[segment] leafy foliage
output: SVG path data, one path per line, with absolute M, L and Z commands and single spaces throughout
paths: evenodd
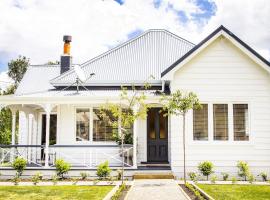
M 40 172 L 37 172 L 31 179 L 34 185 L 36 185 L 42 180 L 43 176 Z
M 189 110 L 194 109 L 200 109 L 201 105 L 197 96 L 197 95 L 192 92 L 185 92 L 178 90 L 175 91 L 175 92 L 170 95 L 165 95 L 165 93 L 161 99 L 162 104 L 163 102 L 163 110 L 169 115 L 174 115 L 179 116 L 179 115 L 183 116 L 183 142 L 184 170 L 184 180 L 186 183 L 186 167 L 185 138 L 185 124 L 186 114 Z
M 212 184 L 215 184 L 218 179 L 219 178 L 215 175 L 212 175 L 210 179 Z
M 267 173 L 265 172 L 261 172 L 260 175 L 263 181 L 267 181 Z
M 57 159 L 59 160 L 56 160 L 55 164 L 57 175 L 60 179 L 63 179 L 65 174 L 67 174 L 70 169 L 70 164 L 66 162 L 62 159 Z
M 256 180 L 255 179 L 254 175 L 250 173 L 247 178 L 248 178 L 249 183 L 253 184 L 252 183 Z
M 120 197 L 123 191 L 126 190 L 127 186 L 124 184 L 122 184 L 111 198 L 111 200 L 118 200 Z
M 236 184 L 237 183 L 237 179 L 234 175 L 231 180 L 232 182 L 232 184 Z
M 29 59 L 24 56 L 19 56 L 17 59 L 13 60 L 11 60 L 8 64 L 8 76 L 12 78 L 14 80 L 15 84 L 15 86 L 18 86 L 18 84 L 22 79 L 29 65 Z
M 161 100 L 164 104 L 163 109 L 169 113 L 167 114 L 176 115 L 184 115 L 189 111 L 187 110 L 196 109 L 200 109 L 201 107 L 201 105 L 198 98 L 196 94 L 192 92 L 183 92 L 179 90 L 176 90 L 175 92 L 168 96 L 164 94 Z
M 21 176 L 25 168 L 26 168 L 27 162 L 24 158 L 18 157 L 13 161 L 12 165 L 13 169 L 14 169 L 16 170 L 19 177 Z
M 198 175 L 194 172 L 189 172 L 188 175 L 190 179 L 191 180 L 195 182 L 197 181 L 197 177 Z
M 97 169 L 97 175 L 99 178 L 100 179 L 106 178 L 110 175 L 111 171 L 111 170 L 109 166 L 109 162 L 108 161 L 104 161 L 106 162 L 100 164 Z
M 213 173 L 214 172 L 213 170 L 214 166 L 212 162 L 208 161 L 206 161 L 199 163 L 198 168 L 198 169 L 201 173 L 203 175 L 207 177 L 207 181 L 209 176 L 209 175 Z
M 80 175 L 82 180 L 86 180 L 89 175 L 89 174 L 85 172 L 81 172 Z
M 223 180 L 226 181 L 228 180 L 229 176 L 229 174 L 227 173 L 222 173 Z
M 193 192 L 196 197 L 196 199 L 200 200 L 204 200 L 204 198 L 196 188 L 192 185 L 186 182 L 185 185 L 191 192 Z
M 245 182 L 247 179 L 247 178 L 250 174 L 250 170 L 247 162 L 243 161 L 238 161 L 237 165 L 238 169 L 238 174 L 239 176 L 244 178 Z

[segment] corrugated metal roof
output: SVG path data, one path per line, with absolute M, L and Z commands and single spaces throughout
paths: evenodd
M 92 59 L 81 65 L 87 77 L 89 77 L 91 73 L 95 73 L 95 75 L 84 83 L 86 85 L 105 85 L 134 84 L 141 84 L 152 75 L 155 77 L 155 80 L 149 81 L 153 84 L 161 84 L 161 73 L 187 52 L 195 46 L 191 43 L 165 30 L 149 30 L 143 34 L 97 57 Z M 65 85 L 69 85 L 75 82 L 77 76 L 76 75 L 73 69 L 70 70 L 51 80 L 51 82 L 54 86 Z
M 16 91 L 15 94 L 18 95 L 24 94 L 26 93 L 45 92 L 51 89 L 55 89 L 53 88 L 55 87 L 50 84 L 50 80 L 54 78 L 60 74 L 60 66 L 58 65 L 32 65 L 28 67 L 28 68 Z

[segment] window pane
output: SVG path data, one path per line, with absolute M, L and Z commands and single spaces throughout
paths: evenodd
M 208 105 L 206 104 L 202 104 L 202 108 L 201 109 L 193 110 L 193 139 L 196 140 L 208 140 Z
M 160 134 L 159 138 L 162 139 L 166 139 L 167 137 L 167 117 L 163 115 L 166 113 L 162 110 L 159 112 L 159 127 L 160 131 L 159 135 Z
M 149 125 L 148 124 L 149 128 L 148 126 L 149 132 L 148 130 L 149 137 L 150 139 L 154 139 L 156 138 L 155 125 L 155 115 L 156 113 L 154 109 L 149 109 L 148 113 Z
M 114 141 L 113 138 L 113 134 L 118 134 L 118 128 L 113 126 L 113 124 L 111 124 L 117 120 L 112 114 L 110 111 L 105 111 L 101 113 L 102 112 L 98 109 L 93 109 L 93 141 Z
M 76 141 L 88 141 L 89 139 L 89 113 L 90 113 L 89 109 L 77 109 L 76 112 Z
M 234 140 L 240 141 L 249 140 L 248 120 L 248 105 L 246 104 L 234 104 L 233 107 L 234 126 Z
M 213 107 L 214 128 L 214 140 L 228 140 L 228 105 L 226 104 L 214 104 Z

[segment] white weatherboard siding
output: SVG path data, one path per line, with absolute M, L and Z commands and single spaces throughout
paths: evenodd
M 248 161 L 252 172 L 256 175 L 264 170 L 269 173 L 270 161 L 270 80 L 269 74 L 235 47 L 226 39 L 220 37 L 204 50 L 176 72 L 171 86 L 172 92 L 178 89 L 186 90 L 195 92 L 199 97 L 200 101 L 204 103 L 228 103 L 230 107 L 234 103 L 248 103 L 249 109 L 249 117 L 250 141 L 235 142 L 233 141 L 192 141 L 192 112 L 189 113 L 187 119 L 187 171 L 196 171 L 198 163 L 202 161 L 209 160 L 214 163 L 216 172 L 224 172 L 237 173 L 236 163 L 240 160 Z M 183 176 L 182 133 L 182 121 L 180 117 L 173 116 L 171 122 L 171 158 L 172 170 L 179 176 Z M 229 113 L 229 123 L 232 124 L 232 114 Z M 232 134 L 232 129 L 228 131 Z M 211 131 L 212 126 L 209 124 Z M 229 124 L 229 128 L 233 127 Z

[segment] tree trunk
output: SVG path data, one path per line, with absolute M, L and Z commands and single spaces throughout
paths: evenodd
M 185 144 L 186 146 L 185 139 L 185 123 L 186 113 L 184 113 L 183 116 L 183 157 L 184 171 L 184 183 L 186 183 L 186 149 Z
M 122 165 L 121 169 L 122 173 L 121 171 L 122 175 L 121 178 L 122 186 L 124 182 L 124 134 L 122 132 L 122 127 L 121 125 L 122 121 L 121 116 L 119 116 L 118 123 L 118 133 L 121 138 L 121 145 L 122 161 Z

